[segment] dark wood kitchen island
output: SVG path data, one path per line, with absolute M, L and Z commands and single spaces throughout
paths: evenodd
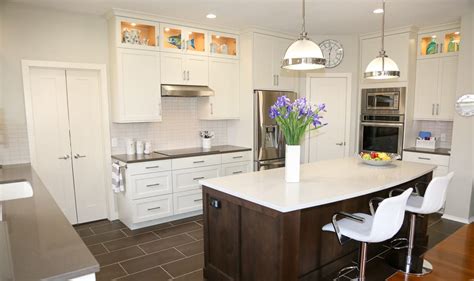
M 368 166 L 352 158 L 347 158 L 301 165 L 301 181 L 297 183 L 286 183 L 284 179 L 284 168 L 199 181 L 203 186 L 205 262 L 204 275 L 207 280 L 266 281 L 320 280 L 349 263 L 359 244 L 353 241 L 343 246 L 339 245 L 334 233 L 322 232 L 322 225 L 330 222 L 333 214 L 339 211 L 369 213 L 368 202 L 373 197 L 387 197 L 391 189 L 413 187 L 415 182 L 430 182 L 435 166 L 398 161 L 389 166 L 383 167 Z M 417 221 L 417 242 L 426 243 L 427 218 Z M 369 254 L 379 249 L 381 245 L 370 245 Z M 406 224 L 398 235 L 406 237 Z

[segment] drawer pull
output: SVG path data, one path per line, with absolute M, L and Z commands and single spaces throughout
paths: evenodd
M 193 180 L 198 180 L 205 179 L 205 177 L 195 177 L 197 178 L 193 178 Z
M 155 187 L 160 185 L 160 183 L 155 183 L 157 184 L 153 184 L 145 185 L 148 187 Z
M 156 207 L 152 208 L 148 208 L 147 210 L 150 211 L 159 209 L 162 207 Z
M 192 162 L 195 164 L 202 163 L 206 162 L 203 160 L 198 160 L 200 161 L 196 161 Z
M 233 159 L 238 159 L 243 158 L 243 156 L 234 156 Z
M 244 172 L 242 171 L 237 171 L 233 172 L 233 174 L 239 174 Z
M 418 157 L 418 159 L 423 160 L 431 160 L 431 158 L 423 157 Z
M 195 199 L 194 202 L 199 202 L 203 200 L 204 199 Z
M 161 167 L 159 166 L 149 166 L 151 167 L 146 167 L 146 169 L 153 169 Z

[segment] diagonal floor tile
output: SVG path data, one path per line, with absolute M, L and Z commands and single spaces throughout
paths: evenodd
M 140 257 L 125 261 L 120 263 L 126 271 L 130 274 L 134 273 L 150 268 L 166 263 L 180 259 L 185 256 L 173 248 L 166 250 L 162 251 L 152 254 Z
M 96 255 L 98 255 L 109 252 L 104 248 L 105 247 L 101 244 L 97 244 L 93 245 L 87 246 L 92 254 L 95 256 Z
M 200 269 L 203 268 L 204 264 L 204 258 L 203 254 L 199 254 L 194 256 L 190 257 L 166 264 L 162 266 L 163 268 L 164 269 L 174 277 L 177 277 Z
M 136 246 L 135 246 L 128 248 L 96 256 L 95 257 L 98 262 L 99 262 L 100 266 L 104 266 L 118 262 L 144 255 L 143 251 Z
M 177 246 L 193 242 L 195 241 L 189 236 L 185 234 L 180 234 L 182 235 L 177 235 L 172 237 L 166 238 L 143 244 L 140 245 L 140 248 L 144 250 L 147 253 L 151 253 L 159 251 Z
M 123 277 L 116 280 L 125 281 L 165 281 L 170 280 L 170 276 L 161 268 L 160 267 L 156 267 L 151 269 L 134 274 Z
M 203 239 L 199 241 L 195 242 L 179 246 L 176 247 L 176 249 L 182 253 L 187 256 L 191 256 L 195 255 L 199 253 L 203 253 L 204 251 Z
M 146 233 L 130 237 L 114 240 L 109 242 L 105 242 L 104 245 L 109 251 L 113 251 L 129 247 L 135 245 L 141 244 L 159 239 L 159 237 L 152 232 L 148 232 L 150 233 Z
M 164 229 L 153 231 L 161 237 L 167 237 L 191 231 L 202 228 L 203 227 L 194 222 L 190 222 L 167 228 Z
M 157 230 L 170 227 L 173 226 L 171 223 L 162 223 L 164 224 L 160 224 L 142 228 L 134 230 L 131 230 L 127 228 L 121 230 L 128 236 L 132 236 L 145 233 L 148 232 L 150 232 L 154 230 Z
M 107 266 L 105 267 L 101 267 L 99 272 L 97 273 L 96 274 L 96 280 L 99 281 L 108 281 L 119 277 L 124 276 L 127 274 L 118 264 L 114 264 L 114 265 Z
M 82 238 L 82 239 L 86 245 L 91 245 L 109 241 L 121 238 L 126 237 L 124 233 L 119 230 L 115 230 L 115 231 L 108 232 L 101 234 L 85 237 Z
M 170 224 L 177 225 L 189 222 L 200 220 L 202 220 L 202 215 L 197 215 L 199 216 L 195 216 L 186 218 L 173 221 L 169 222 L 172 223 Z
M 187 274 L 174 279 L 172 280 L 175 281 L 204 281 L 203 272 L 202 270 L 199 270 L 192 273 Z
M 203 238 L 203 229 L 199 229 L 201 230 L 198 230 L 186 233 L 195 239 L 198 240 L 202 240 Z
M 95 234 L 99 234 L 111 231 L 120 229 L 127 228 L 122 222 L 118 221 L 114 221 L 109 224 L 103 225 L 104 226 L 99 226 L 91 227 L 91 229 Z
M 100 220 L 87 223 L 79 224 L 74 225 L 74 228 L 77 230 L 92 227 L 104 225 L 112 223 L 108 220 L 106 219 L 104 220 Z

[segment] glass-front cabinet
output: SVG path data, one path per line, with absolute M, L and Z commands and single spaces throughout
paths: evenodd
M 117 28 L 116 27 L 117 32 L 116 36 L 117 40 L 117 46 L 122 47 L 136 49 L 148 49 L 157 50 L 159 47 L 159 23 L 150 21 L 132 19 L 130 18 L 117 18 L 116 22 Z
M 207 47 L 208 37 L 207 31 L 180 26 L 171 25 L 167 24 L 161 24 L 161 51 L 169 52 L 186 53 L 200 55 L 208 55 L 209 51 Z
M 238 39 L 236 35 L 227 34 L 214 32 L 210 32 L 210 55 L 213 56 L 219 57 L 238 58 L 239 54 L 239 50 Z
M 458 29 L 453 29 L 440 31 L 423 33 L 419 34 L 418 53 L 419 57 L 426 57 L 435 55 L 450 55 L 454 54 L 458 52 L 460 48 L 461 37 L 460 28 L 456 28 Z

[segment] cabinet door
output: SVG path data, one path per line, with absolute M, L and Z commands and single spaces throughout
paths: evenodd
M 253 71 L 254 89 L 275 89 L 276 85 L 276 77 L 274 72 L 273 55 L 273 43 L 274 37 L 269 36 L 260 34 L 255 34 L 254 37 L 253 56 L 254 56 L 253 60 L 254 66 Z
M 437 115 L 437 119 L 442 120 L 453 120 L 454 114 L 454 107 L 456 95 L 457 80 L 458 60 L 458 56 L 454 56 L 450 57 L 446 57 L 440 58 L 439 85 L 439 101 L 436 110 Z
M 274 38 L 273 51 L 273 57 L 272 61 L 274 66 L 274 73 L 276 76 L 276 85 L 277 89 L 282 90 L 295 91 L 295 71 L 287 70 L 280 67 L 287 49 L 291 45 L 292 41 L 286 39 L 278 38 Z
M 184 60 L 182 54 L 178 54 L 168 53 L 162 52 L 160 56 L 161 56 L 161 84 L 176 84 L 180 85 L 185 83 L 186 74 L 184 68 Z
M 140 20 L 129 18 L 124 18 L 118 17 L 116 20 L 116 30 L 117 46 L 122 48 L 143 49 L 154 50 L 158 50 L 159 46 L 159 24 L 155 22 L 150 21 Z
M 210 49 L 210 56 L 220 57 L 233 58 L 238 58 L 240 54 L 239 53 L 239 38 L 237 35 L 220 33 L 214 32 L 210 32 L 209 35 L 210 45 L 209 43 Z
M 160 50 L 164 52 L 168 52 L 181 53 L 183 52 L 185 42 L 184 41 L 184 29 L 183 27 L 166 24 L 161 24 L 161 35 Z
M 438 102 L 438 80 L 440 64 L 438 59 L 423 59 L 417 61 L 416 79 L 415 96 L 415 104 L 414 119 L 431 120 L 436 119 L 435 110 L 436 105 Z
M 103 156 L 105 153 L 103 144 L 104 136 L 102 128 L 103 123 L 103 118 L 100 83 L 99 71 L 89 70 L 67 70 L 66 75 L 68 94 L 68 101 L 70 132 L 70 139 L 72 151 L 75 197 L 77 212 L 77 222 L 81 223 L 103 219 L 107 217 L 107 207 L 105 187 L 106 185 L 106 176 L 111 176 L 105 170 L 105 164 Z
M 120 122 L 144 122 L 161 121 L 161 99 L 160 72 L 160 58 L 158 52 L 137 50 L 118 49 L 118 88 L 120 101 Z
M 185 44 L 184 47 L 185 52 L 189 54 L 200 55 L 209 55 L 208 33 L 207 31 L 198 29 L 189 29 L 189 28 L 185 30 L 184 35 Z
M 209 82 L 209 58 L 202 56 L 194 56 L 186 55 L 185 60 L 186 80 L 186 84 L 190 85 L 207 86 Z
M 214 90 L 214 95 L 207 100 L 205 98 L 199 101 L 207 104 L 199 106 L 199 114 L 201 119 L 235 119 L 239 117 L 239 63 L 237 60 L 227 59 L 211 58 L 209 64 L 209 87 Z

